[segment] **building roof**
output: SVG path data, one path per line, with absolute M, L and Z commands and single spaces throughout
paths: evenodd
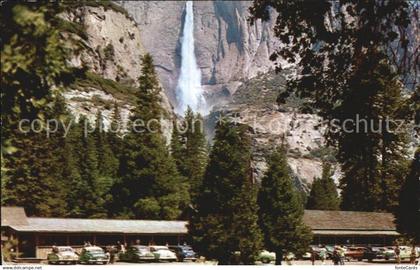
M 394 221 L 394 215 L 390 213 L 367 212 L 345 211 L 335 211 L 313 210 L 305 210 L 304 217 L 303 219 L 305 224 L 309 226 L 315 231 L 320 230 L 335 231 L 339 230 L 344 231 L 396 231 L 396 227 Z
M 23 207 L 1 207 L 1 226 L 5 226 L 24 225 L 28 225 L 27 217 Z
M 371 230 L 367 231 L 355 230 L 312 230 L 313 234 L 317 236 L 397 236 L 400 234 L 396 231 L 377 231 Z
M 142 220 L 89 219 L 59 218 L 45 218 L 27 217 L 23 208 L 19 207 L 1 207 L 1 218 L 2 226 L 8 226 L 17 231 L 26 232 L 86 233 L 151 234 L 188 234 L 187 221 Z M 353 235 L 398 235 L 394 221 L 394 216 L 390 213 L 339 211 L 309 210 L 305 210 L 303 219 L 305 224 L 310 227 L 315 235 L 334 235 L 338 236 Z
M 57 232 L 64 233 L 103 233 L 148 234 L 187 234 L 187 228 L 186 226 L 187 222 L 183 221 L 173 221 L 141 220 L 90 219 L 57 218 L 28 218 L 28 225 L 15 225 L 11 226 L 14 230 L 22 232 Z

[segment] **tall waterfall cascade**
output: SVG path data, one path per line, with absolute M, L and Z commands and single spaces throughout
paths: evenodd
M 176 110 L 177 113 L 182 115 L 189 105 L 194 112 L 198 112 L 204 115 L 208 114 L 208 109 L 201 84 L 201 72 L 197 65 L 195 54 L 194 37 L 193 33 L 194 29 L 193 1 L 187 1 L 185 19 L 181 42 L 181 68 L 176 91 L 176 96 L 178 103 Z

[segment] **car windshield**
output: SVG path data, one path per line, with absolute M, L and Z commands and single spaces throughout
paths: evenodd
M 99 249 L 93 249 L 88 251 L 92 254 L 103 254 L 104 253 L 103 250 Z
M 62 252 L 73 252 L 73 249 L 70 247 L 62 247 L 57 249 L 59 250 L 57 251 Z
M 168 248 L 166 247 L 155 247 L 155 250 L 168 250 Z
M 143 248 L 138 248 L 136 249 L 140 252 L 149 252 L 149 248 L 145 247 L 141 247 Z

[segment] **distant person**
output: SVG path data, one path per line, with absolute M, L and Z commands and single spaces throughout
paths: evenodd
M 397 244 L 394 250 L 395 255 L 396 263 L 399 264 L 401 263 L 401 259 L 400 255 L 401 251 L 398 244 Z
M 410 264 L 416 264 L 416 258 L 417 256 L 415 247 L 414 246 L 411 250 L 410 257 Z
M 135 242 L 136 245 L 140 245 L 141 243 L 140 239 L 137 239 Z
M 125 252 L 125 245 L 120 242 L 121 241 L 117 241 L 117 246 L 118 252 Z
M 332 260 L 334 265 L 339 265 L 340 259 L 337 248 L 335 248 L 332 255 Z
M 344 265 L 345 263 L 345 250 L 344 246 L 340 246 L 342 247 L 338 247 L 338 252 L 340 260 L 340 265 Z
M 325 247 L 321 246 L 320 247 L 319 256 L 321 261 L 324 266 L 325 262 L 327 256 L 327 251 Z
M 316 255 L 316 253 L 314 249 L 312 247 L 311 249 L 311 259 L 312 265 L 315 265 Z
M 117 250 L 114 246 L 110 246 L 108 249 L 109 255 L 109 262 L 110 264 L 114 264 L 115 260 L 115 255 L 117 251 Z

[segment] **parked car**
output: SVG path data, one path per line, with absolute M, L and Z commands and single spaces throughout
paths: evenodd
M 325 245 L 325 249 L 327 250 L 327 258 L 330 259 L 331 259 L 335 248 L 333 245 Z
M 109 257 L 104 251 L 101 247 L 96 246 L 92 246 L 90 247 L 84 247 L 81 251 L 79 258 L 79 262 L 81 263 L 88 264 L 107 264 L 109 260 Z
M 321 259 L 321 252 L 325 252 L 323 253 L 327 256 L 324 258 L 328 258 L 328 250 L 326 247 L 319 245 L 311 245 L 308 251 L 304 253 L 301 257 L 303 259 L 311 260 L 312 258 L 312 252 L 316 253 L 315 254 L 315 259 L 317 260 Z
M 169 250 L 170 249 L 166 246 L 150 246 L 151 253 L 152 252 L 155 256 L 156 260 L 161 261 L 167 261 L 172 262 L 177 261 L 177 258 L 175 253 Z
M 412 248 L 413 247 L 407 246 L 400 246 L 400 256 L 401 260 L 409 260 L 411 256 Z M 417 258 L 418 254 L 416 251 L 416 256 Z
M 75 264 L 79 261 L 79 257 L 75 252 L 72 247 L 68 246 L 56 246 L 52 248 L 52 252 L 47 255 L 47 259 L 49 264 L 61 264 L 59 263 L 68 264 Z
M 302 261 L 303 260 L 311 260 L 312 256 L 312 252 L 311 250 L 306 252 L 301 256 Z
M 149 261 L 153 261 L 157 259 L 157 258 L 153 252 L 152 252 L 150 247 L 141 245 L 135 245 L 128 247 L 126 251 L 121 253 L 120 252 L 119 259 L 121 261 L 134 262 Z
M 187 260 L 196 261 L 197 257 L 196 258 L 196 254 L 190 246 L 186 245 L 171 245 L 173 246 L 169 246 L 169 250 L 170 250 L 175 253 L 178 260 L 178 261 L 183 262 L 181 261 Z
M 363 259 L 365 259 L 369 261 L 373 261 L 375 259 L 384 259 L 385 257 L 385 248 L 381 247 L 367 247 L 364 252 Z
M 345 252 L 345 256 L 347 260 L 356 260 L 361 261 L 363 260 L 366 249 L 367 248 L 361 247 L 349 247 Z
M 396 248 L 392 246 L 388 246 L 383 248 L 385 249 L 384 252 L 384 256 L 385 260 L 387 260 L 394 259 L 395 257 L 395 253 L 394 248 Z
M 257 258 L 257 261 L 261 261 L 262 263 L 267 264 L 271 262 L 276 260 L 276 254 L 274 252 L 270 252 L 266 250 L 264 250 L 260 252 Z

